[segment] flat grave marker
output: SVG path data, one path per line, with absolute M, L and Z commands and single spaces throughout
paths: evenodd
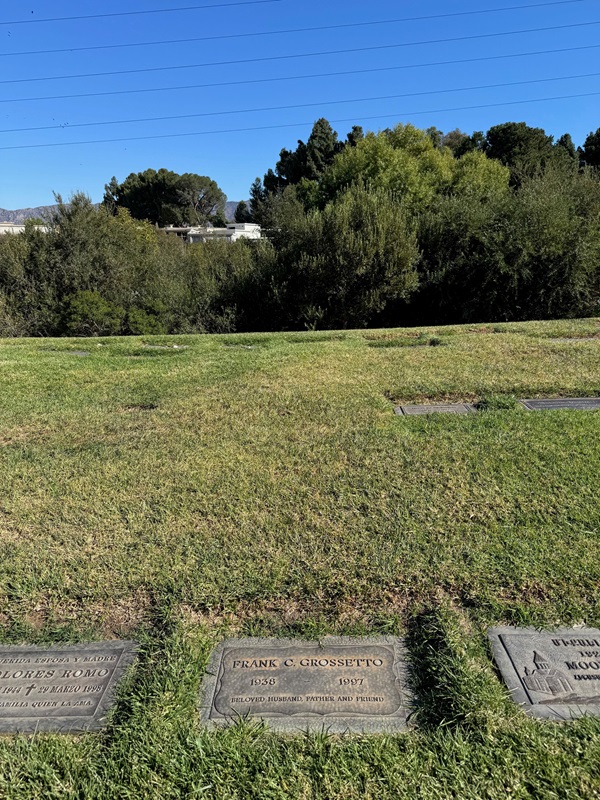
M 583 410 L 589 410 L 600 409 L 600 398 L 555 398 L 551 399 L 526 399 L 519 401 L 529 410 L 553 410 L 560 409 Z
M 211 658 L 203 684 L 200 714 L 203 724 L 209 727 L 219 727 L 246 715 L 263 720 L 273 729 L 280 732 L 290 732 L 326 729 L 333 733 L 354 732 L 392 732 L 405 730 L 410 708 L 410 696 L 406 683 L 405 654 L 403 640 L 396 637 L 326 637 L 320 641 L 251 638 L 226 640 L 217 647 Z
M 582 336 L 560 337 L 548 337 L 549 342 L 596 342 L 600 341 L 599 337 L 596 335 L 592 335 L 588 336 Z
M 461 403 L 443 404 L 403 405 L 397 406 L 393 411 L 398 415 L 424 415 L 434 413 L 457 414 L 468 414 L 476 411 L 475 406 L 471 404 Z
M 73 733 L 97 730 L 103 726 L 106 714 L 113 703 L 114 690 L 123 673 L 135 658 L 136 644 L 130 641 L 111 641 L 88 644 L 47 647 L 0 645 L 0 734 L 46 732 Z
M 550 631 L 540 631 L 530 628 L 496 627 L 487 631 L 494 657 L 513 699 L 529 716 L 555 720 L 567 720 L 587 715 L 600 716 L 600 630 L 588 628 L 563 628 Z

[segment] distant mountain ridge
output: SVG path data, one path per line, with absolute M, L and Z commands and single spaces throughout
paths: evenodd
M 57 205 L 42 206 L 13 210 L 9 210 L 0 208 L 0 222 L 4 222 L 16 224 L 20 224 L 24 223 L 26 219 L 44 217 L 46 213 L 51 212 Z M 233 221 L 236 209 L 239 201 L 227 201 L 225 205 L 225 216 L 228 221 Z
M 0 209 L 0 222 L 4 222 L 16 224 L 20 224 L 24 223 L 26 219 L 43 217 L 48 212 L 55 208 L 55 204 L 50 206 L 44 206 L 14 210 Z

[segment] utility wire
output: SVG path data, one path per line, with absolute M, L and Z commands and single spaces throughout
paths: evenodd
M 214 8 L 222 8 L 234 6 L 245 6 L 277 2 L 281 2 L 284 0 L 246 0 L 237 2 L 220 3 L 172 8 L 109 13 L 78 16 L 72 16 L 53 18 L 30 19 L 7 21 L 0 21 L 0 26 L 54 22 L 103 18 L 165 13 Z
M 0 129 L 0 134 L 18 132 L 23 132 L 127 124 L 146 122 L 168 121 L 217 116 L 277 111 L 322 106 L 326 106 L 377 101 L 431 95 L 453 93 L 486 89 L 518 86 L 600 76 L 600 72 L 595 72 L 575 75 L 526 80 L 522 81 L 453 88 L 369 97 L 356 98 L 343 100 L 332 100 L 306 103 L 233 110 L 203 112 L 181 115 L 112 120 L 108 121 L 79 123 L 5 129 Z
M 286 29 L 271 31 L 247 32 L 242 33 L 180 39 L 130 43 L 99 45 L 7 53 L 0 53 L 0 57 L 6 57 L 79 52 L 152 46 L 203 42 L 265 36 L 271 36 L 294 33 L 301 33 L 385 25 L 409 22 L 494 13 L 516 10 L 520 10 L 576 3 L 586 2 L 588 0 L 553 0 L 551 1 L 519 6 L 507 6 L 477 11 L 458 12 L 383 20 L 339 24 L 323 26 Z
M 72 142 L 57 142 L 42 144 L 0 146 L 0 151 L 72 146 L 94 144 L 115 143 L 201 136 L 260 131 L 310 126 L 311 122 L 303 122 L 228 129 L 167 134 L 161 134 L 129 137 L 76 141 Z M 362 117 L 361 121 L 384 119 L 440 113 L 501 107 L 511 105 L 519 105 L 569 99 L 592 97 L 600 95 L 600 91 L 594 92 L 523 100 L 435 109 L 423 111 L 399 112 L 388 114 Z M 351 118 L 333 119 L 329 122 L 336 124 L 344 122 L 356 122 L 356 117 Z
M 600 48 L 600 44 L 587 45 L 555 49 L 532 51 L 521 53 L 474 57 L 464 59 L 429 62 L 396 66 L 318 73 L 312 73 L 290 76 L 282 76 L 234 81 L 220 82 L 164 87 L 156 87 L 98 92 L 92 92 L 58 95 L 0 99 L 0 103 L 25 102 L 107 96 L 187 90 L 191 89 L 223 87 L 307 79 L 383 72 L 480 62 L 588 50 Z
M 523 34 L 579 28 L 600 25 L 600 20 L 586 22 L 526 29 L 448 38 L 427 40 L 387 45 L 382 45 L 336 50 L 262 57 L 172 66 L 143 68 L 92 73 L 84 73 L 72 75 L 50 76 L 4 80 L 0 81 L 0 84 L 9 84 L 96 77 L 103 77 L 116 75 L 135 74 L 207 67 L 287 60 L 297 58 L 309 58 L 326 55 L 336 55 L 361 52 L 386 50 L 425 45 L 468 41 Z

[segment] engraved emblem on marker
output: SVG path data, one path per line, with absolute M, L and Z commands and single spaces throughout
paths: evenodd
M 531 672 L 526 668 L 522 680 L 526 688 L 535 691 L 556 696 L 570 692 L 572 689 L 566 677 L 561 671 L 552 668 L 548 660 L 536 651 L 534 654 L 533 661 L 535 668 Z

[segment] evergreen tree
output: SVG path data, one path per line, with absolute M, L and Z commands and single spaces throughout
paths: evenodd
M 543 129 L 530 127 L 524 122 L 517 123 L 509 122 L 494 126 L 488 130 L 483 146 L 483 150 L 488 157 L 496 159 L 511 169 L 511 180 L 514 185 L 518 185 L 524 177 L 533 175 L 542 170 L 557 157 L 552 136 L 547 135 Z
M 283 191 L 286 187 L 299 185 L 305 181 L 318 181 L 331 165 L 335 157 L 344 147 L 344 143 L 339 143 L 337 134 L 326 119 L 322 118 L 315 122 L 307 144 L 298 139 L 296 150 L 282 149 L 274 169 L 269 169 L 264 176 L 261 188 L 263 195 L 256 202 L 257 207 L 268 196 Z M 354 126 L 348 137 L 349 143 L 357 144 L 364 136 L 361 126 Z M 308 197 L 314 193 L 310 190 L 303 193 Z M 255 217 L 254 207 L 251 211 Z M 254 187 L 255 195 L 258 187 Z
M 245 223 L 252 222 L 252 216 L 248 204 L 244 201 L 240 201 L 237 206 L 235 212 L 234 217 L 235 223 Z
M 262 225 L 263 224 L 263 212 L 268 193 L 260 178 L 258 176 L 254 181 L 250 188 L 250 195 L 249 208 L 252 219 L 256 222 Z
M 306 176 L 307 168 L 307 146 L 300 140 L 298 140 L 298 145 L 295 151 L 291 151 L 286 149 L 281 149 L 279 161 L 277 162 L 275 171 L 279 181 L 276 189 L 283 188 L 287 185 L 299 183 L 302 178 Z
M 565 132 L 557 141 L 555 146 L 558 153 L 568 156 L 568 158 L 576 162 L 578 158 L 577 150 L 573 142 L 571 135 Z
M 347 135 L 347 146 L 354 147 L 363 139 L 365 135 L 362 126 L 355 125 Z
M 320 118 L 314 125 L 306 146 L 306 168 L 303 176 L 310 180 L 318 180 L 332 163 L 336 155 L 341 149 L 337 134 L 325 118 Z
M 599 168 L 600 166 L 600 127 L 594 132 L 590 132 L 585 141 L 581 153 L 583 162 L 588 166 Z

